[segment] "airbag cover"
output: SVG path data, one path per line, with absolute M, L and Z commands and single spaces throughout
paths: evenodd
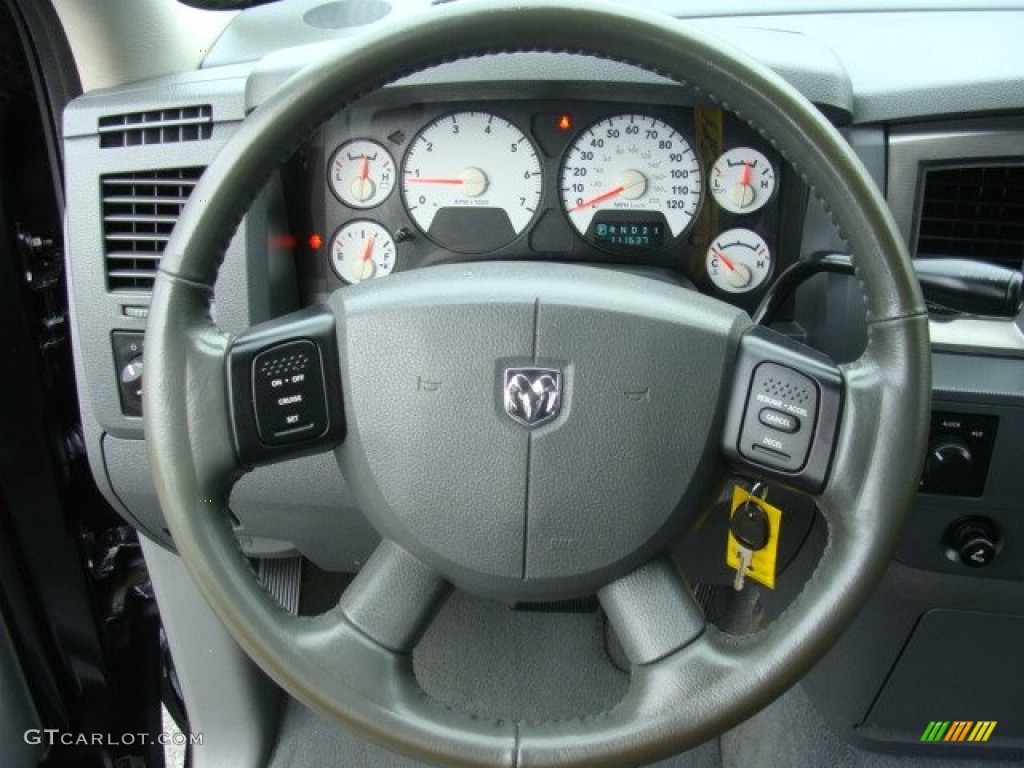
M 338 451 L 339 462 L 364 511 L 380 530 L 464 588 L 506 599 L 557 599 L 588 593 L 666 548 L 703 507 L 721 479 L 717 455 L 720 393 L 742 331 L 751 323 L 743 312 L 684 288 L 604 269 L 562 265 L 479 264 L 431 268 L 343 289 L 330 300 L 338 320 L 348 437 Z M 531 427 L 511 417 L 505 408 L 509 369 L 550 369 L 560 385 L 556 415 Z

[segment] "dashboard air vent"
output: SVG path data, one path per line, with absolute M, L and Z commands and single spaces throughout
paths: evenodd
M 203 140 L 211 137 L 213 128 L 212 109 L 211 105 L 201 105 L 101 117 L 98 128 L 101 148 L 122 147 Z
M 916 255 L 920 257 L 961 257 L 998 264 L 1019 270 L 1024 260 L 1024 165 L 982 166 L 927 170 L 926 174 Z
M 151 292 L 160 258 L 181 211 L 204 169 L 200 167 L 122 173 L 102 176 L 101 183 L 104 247 L 108 291 Z

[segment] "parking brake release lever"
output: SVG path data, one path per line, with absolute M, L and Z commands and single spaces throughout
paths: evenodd
M 931 308 L 974 315 L 1003 317 L 1017 317 L 1024 303 L 1024 273 L 1006 267 L 960 258 L 915 259 L 914 268 L 926 301 Z M 778 311 L 798 286 L 814 275 L 824 273 L 854 275 L 849 255 L 828 253 L 817 255 L 797 263 L 783 272 L 771 287 L 754 314 L 755 323 L 766 324 L 771 323 Z

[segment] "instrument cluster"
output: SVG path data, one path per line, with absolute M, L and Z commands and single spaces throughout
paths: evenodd
M 759 135 L 723 110 L 591 101 L 547 103 L 512 100 L 383 107 L 357 120 L 346 114 L 329 123 L 307 152 L 306 168 L 319 168 L 309 193 L 309 227 L 323 233 L 320 264 L 310 270 L 319 292 L 432 264 L 483 259 L 545 259 L 652 267 L 672 270 L 706 291 L 741 304 L 754 304 L 779 266 L 780 204 L 784 177 L 779 159 Z

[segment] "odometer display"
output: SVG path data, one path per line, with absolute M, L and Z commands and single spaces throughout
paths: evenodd
M 688 141 L 675 129 L 660 119 L 648 115 L 624 114 L 603 119 L 580 134 L 567 152 L 560 176 L 561 197 L 568 218 L 578 232 L 597 244 L 619 248 L 658 248 L 683 234 L 696 218 L 701 200 L 702 174 L 695 152 Z M 648 227 L 648 233 L 632 233 L 627 229 L 633 225 Z
M 664 224 L 649 222 L 626 222 L 600 223 L 596 224 L 593 230 L 595 241 L 619 246 L 661 248 L 664 242 Z

